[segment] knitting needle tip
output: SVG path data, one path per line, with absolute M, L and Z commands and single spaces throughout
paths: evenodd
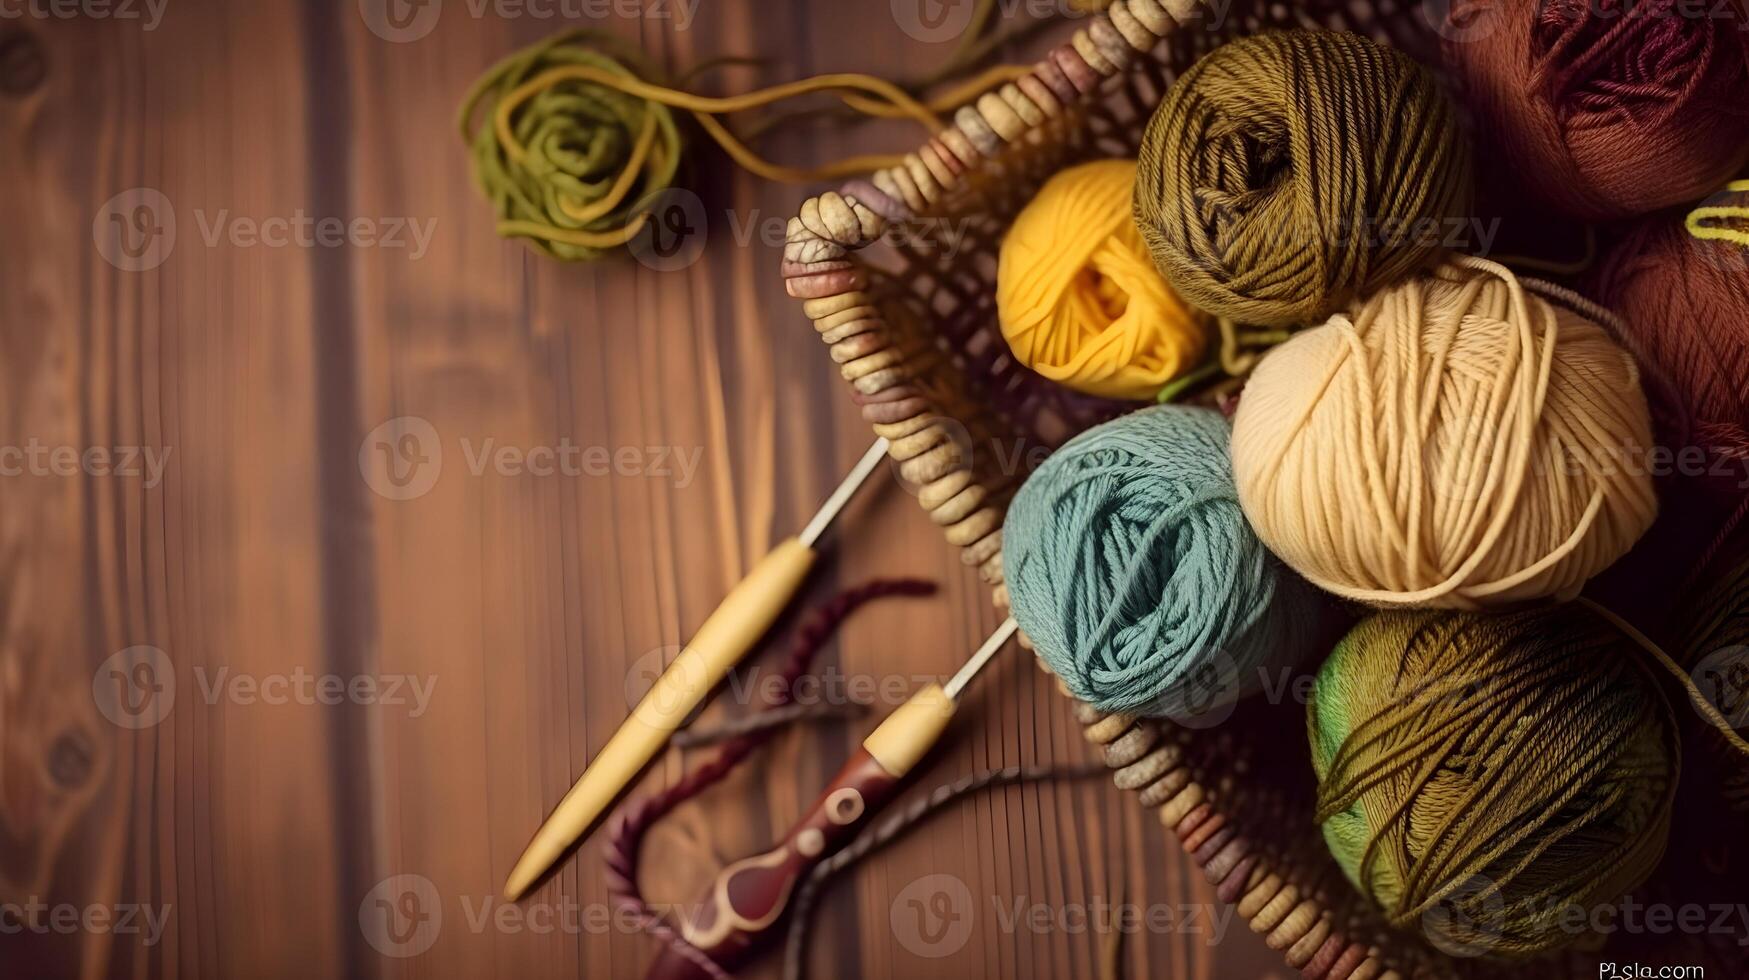
M 1017 622 L 1013 617 L 1009 617 L 992 633 L 972 656 L 955 674 L 947 683 L 944 689 L 948 698 L 956 701 L 960 693 L 1017 631 Z
M 536 832 L 505 882 L 503 895 L 514 902 L 531 890 L 576 844 L 594 830 L 607 811 L 643 769 L 666 746 L 671 736 L 772 624 L 800 586 L 816 556 L 814 544 L 887 454 L 889 440 L 878 437 L 798 536 L 780 543 L 728 594 L 602 749 Z

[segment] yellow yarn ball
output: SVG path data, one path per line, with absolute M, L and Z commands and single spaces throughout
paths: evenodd
M 1207 320 L 1176 294 L 1158 272 L 1133 220 L 1131 200 L 1137 166 L 1133 160 L 1104 160 L 1067 169 L 1047 182 L 1014 222 L 1000 250 L 996 296 L 1000 327 L 1015 357 L 1040 375 L 1082 392 L 1111 398 L 1151 399 L 1172 379 L 1197 363 L 1206 345 Z
M 1434 272 L 1377 292 L 1321 326 L 1302 332 L 1261 359 L 1247 386 L 1235 419 L 1232 456 L 1241 504 L 1263 542 L 1311 582 L 1336 594 L 1377 605 L 1472 609 L 1544 597 L 1566 598 L 1627 551 L 1649 527 L 1657 509 L 1648 462 L 1652 429 L 1636 363 L 1596 321 L 1610 314 L 1559 287 L 1518 279 L 1502 266 L 1477 258 L 1455 258 Z

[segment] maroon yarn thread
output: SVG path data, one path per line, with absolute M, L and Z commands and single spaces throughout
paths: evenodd
M 1555 210 L 1592 221 L 1641 214 L 1700 199 L 1737 174 L 1749 159 L 1749 11 L 1741 0 L 1473 0 L 1455 5 L 1442 27 L 1444 57 L 1459 81 L 1485 142 L 1506 156 L 1512 172 Z
M 1669 448 L 1679 451 L 1693 445 L 1707 450 L 1707 462 L 1699 482 L 1736 503 L 1747 495 L 1743 483 L 1749 463 L 1749 247 L 1694 238 L 1686 229 L 1681 215 L 1666 215 L 1640 222 L 1605 258 L 1596 271 L 1590 288 L 1596 298 L 1622 316 L 1627 342 L 1649 374 L 1663 378 L 1679 405 L 1656 407 L 1660 439 L 1682 440 Z
M 774 726 L 756 730 L 724 742 L 709 761 L 668 788 L 626 805 L 612 824 L 604 853 L 608 891 L 618 907 L 632 917 L 640 927 L 700 967 L 715 980 L 727 980 L 725 972 L 648 908 L 636 880 L 642 840 L 648 829 L 682 803 L 725 778 L 780 729 Z M 925 579 L 878 579 L 842 592 L 813 611 L 797 631 L 784 664 L 776 698 L 762 710 L 780 709 L 792 701 L 796 681 L 807 671 L 812 660 L 848 616 L 864 603 L 889 596 L 921 597 L 935 594 L 936 584 Z

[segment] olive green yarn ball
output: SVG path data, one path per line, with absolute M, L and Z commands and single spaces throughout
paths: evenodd
M 1348 878 L 1398 927 L 1423 933 L 1433 944 L 1457 956 L 1529 957 L 1582 939 L 1589 909 L 1618 899 L 1647 879 L 1665 852 L 1678 767 L 1678 735 L 1670 706 L 1634 642 L 1588 608 L 1570 605 L 1499 615 L 1431 611 L 1381 613 L 1362 622 L 1339 643 L 1317 675 L 1307 723 L 1318 784 L 1317 818 L 1329 848 Z
M 1207 312 L 1243 323 L 1289 327 L 1314 322 L 1429 262 L 1441 250 L 1453 221 L 1469 215 L 1472 192 L 1471 155 L 1454 107 L 1429 71 L 1407 56 L 1354 33 L 1290 30 L 1241 38 L 1203 57 L 1171 87 L 1150 121 L 1139 151 L 1133 213 L 1159 269 L 1178 293 Z
M 461 136 L 470 148 L 475 184 L 496 212 L 498 235 L 523 240 L 542 254 L 566 261 L 591 261 L 618 250 L 646 226 L 655 196 L 673 187 L 685 147 L 672 109 L 657 100 L 621 92 L 623 85 L 660 79 L 635 48 L 605 31 L 577 30 L 553 36 L 506 57 L 477 80 L 465 98 L 457 119 Z

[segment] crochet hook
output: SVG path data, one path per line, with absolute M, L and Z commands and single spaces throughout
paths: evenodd
M 596 826 L 602 816 L 698 706 L 763 635 L 795 593 L 816 558 L 815 543 L 881 461 L 890 443 L 878 437 L 799 534 L 777 544 L 720 603 L 598 754 L 534 835 L 505 882 L 504 897 L 512 902 L 521 898 Z
M 896 796 L 898 786 L 942 736 L 967 685 L 1017 631 L 1016 621 L 1009 617 L 945 685 L 931 684 L 919 690 L 871 733 L 782 842 L 769 851 L 731 864 L 717 876 L 704 899 L 679 915 L 678 931 L 693 950 L 683 953 L 672 945 L 664 949 L 652 966 L 647 980 L 709 980 L 710 974 L 700 960 L 707 958 L 726 972 L 736 969 L 777 933 L 796 888 L 820 862 L 849 842 L 876 811 Z

